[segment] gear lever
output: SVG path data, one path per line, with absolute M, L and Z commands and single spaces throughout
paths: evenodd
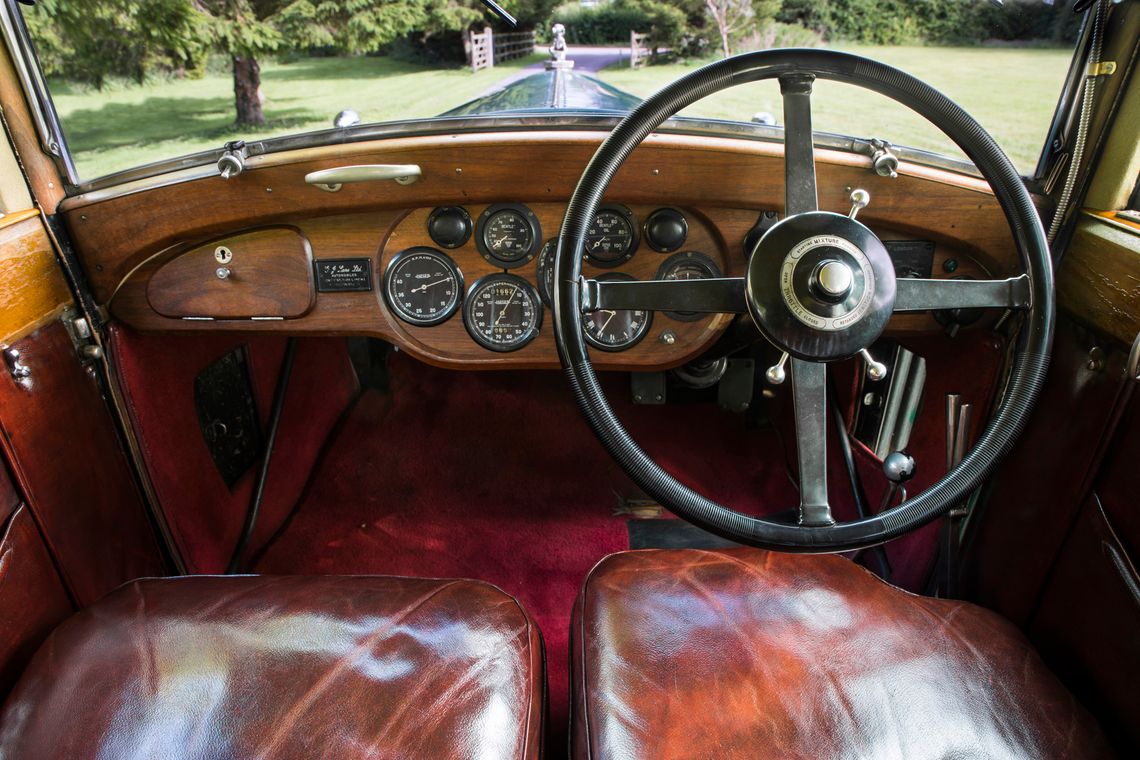
M 883 463 L 883 472 L 890 483 L 879 511 L 887 509 L 893 502 L 896 495 L 901 491 L 901 502 L 906 500 L 907 496 L 905 485 L 914 475 L 916 466 L 914 458 L 901 451 L 896 451 L 888 454 Z

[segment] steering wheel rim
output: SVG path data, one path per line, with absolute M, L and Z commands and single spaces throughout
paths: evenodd
M 818 552 L 845 551 L 875 545 L 911 531 L 942 514 L 985 480 L 1019 435 L 1044 382 L 1054 334 L 1055 306 L 1052 263 L 1041 222 L 1017 171 L 993 139 L 963 109 L 936 90 L 904 72 L 859 56 L 822 49 L 759 51 L 714 62 L 674 82 L 646 100 L 621 121 L 591 159 L 571 196 L 556 249 L 553 312 L 558 353 L 580 409 L 602 444 L 638 486 L 673 513 L 713 533 L 744 544 L 785 551 Z M 811 161 L 811 193 L 814 200 L 814 148 L 810 126 L 810 85 L 817 77 L 852 84 L 883 94 L 927 118 L 962 149 L 988 181 L 1009 224 L 1025 275 L 1019 281 L 1024 315 L 1004 395 L 972 450 L 935 484 L 891 509 L 850 522 L 804 521 L 804 487 L 801 482 L 800 524 L 792 525 L 746 515 L 702 496 L 673 478 L 636 444 L 614 414 L 594 372 L 579 323 L 584 304 L 599 308 L 598 284 L 580 279 L 586 229 L 611 181 L 630 153 L 661 123 L 697 100 L 731 86 L 767 79 L 780 79 L 785 101 L 786 222 L 791 220 L 793 197 L 806 198 L 803 172 L 793 175 L 793 157 L 806 155 Z M 630 283 L 641 291 L 628 290 L 614 302 L 646 304 L 648 283 Z M 807 130 L 793 130 L 790 115 L 806 102 Z M 792 374 L 801 365 L 827 366 L 796 358 Z M 726 277 L 722 286 L 736 294 Z

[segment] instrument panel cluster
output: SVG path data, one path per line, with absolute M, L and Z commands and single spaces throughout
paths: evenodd
M 555 252 L 561 217 L 551 203 L 531 207 L 520 203 L 495 203 L 478 210 L 448 205 L 409 215 L 386 242 L 382 278 L 382 296 L 391 313 L 425 341 L 431 338 L 423 329 L 440 327 L 453 319 L 460 320 L 469 339 L 483 349 L 503 354 L 522 350 L 542 335 L 546 309 L 552 306 Z M 641 219 L 636 211 L 619 203 L 601 205 L 588 229 L 583 252 L 583 274 L 603 280 L 690 279 L 721 277 L 723 255 L 700 221 L 694 223 L 704 232 L 690 238 L 691 221 L 682 210 L 670 207 L 649 209 Z M 713 322 L 718 316 L 698 313 L 599 310 L 582 316 L 582 331 L 590 346 L 605 352 L 622 352 L 634 348 L 651 333 L 656 315 L 675 326 L 659 334 L 658 341 L 671 345 L 676 339 L 676 330 L 701 321 Z

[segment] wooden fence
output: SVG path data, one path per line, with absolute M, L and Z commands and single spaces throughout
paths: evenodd
M 501 62 L 527 56 L 534 52 L 537 45 L 535 31 L 495 34 L 487 26 L 481 33 L 469 32 L 465 44 L 472 71 L 476 72 L 482 69 L 489 68 Z
M 631 50 L 630 59 L 630 64 L 631 68 L 637 68 L 646 65 L 653 53 L 650 43 L 650 35 L 647 33 L 641 33 L 631 30 L 630 35 L 630 46 Z

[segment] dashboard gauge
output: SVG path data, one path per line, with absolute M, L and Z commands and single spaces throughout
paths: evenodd
M 589 344 L 605 351 L 623 351 L 635 345 L 648 333 L 652 320 L 652 312 L 641 310 L 598 310 L 582 314 L 582 322 L 585 338 Z M 635 281 L 636 278 L 623 273 L 612 273 L 598 277 L 598 281 Z
M 464 306 L 464 321 L 467 331 L 476 342 L 493 351 L 506 352 L 520 349 L 532 341 L 538 334 L 542 323 L 543 309 L 539 295 L 533 286 L 519 276 L 501 272 L 481 278 L 472 285 L 467 295 Z
M 710 279 L 722 277 L 722 273 L 715 263 L 706 255 L 695 251 L 679 252 L 671 256 L 658 268 L 655 280 L 679 280 Z M 666 311 L 665 314 L 680 321 L 697 321 L 709 315 L 700 312 Z
M 486 209 L 479 218 L 476 229 L 476 244 L 479 251 L 488 261 L 506 268 L 516 267 L 531 261 L 538 252 L 542 239 L 541 227 L 535 214 L 527 207 L 520 204 L 494 204 Z
M 413 325 L 428 326 L 442 323 L 454 314 L 462 297 L 464 283 L 462 274 L 451 258 L 442 252 L 428 247 L 413 247 L 398 253 L 390 262 L 384 274 L 384 297 L 387 304 L 400 319 Z
M 585 242 L 585 253 L 590 262 L 601 267 L 612 267 L 629 260 L 635 253 L 639 242 L 638 225 L 636 219 L 628 208 L 614 204 L 608 204 L 601 207 L 588 227 Z
M 536 274 L 539 292 L 542 303 L 548 307 L 553 308 L 553 295 L 555 275 L 554 262 L 558 242 L 556 238 L 549 240 L 544 244 L 538 257 L 537 270 Z

